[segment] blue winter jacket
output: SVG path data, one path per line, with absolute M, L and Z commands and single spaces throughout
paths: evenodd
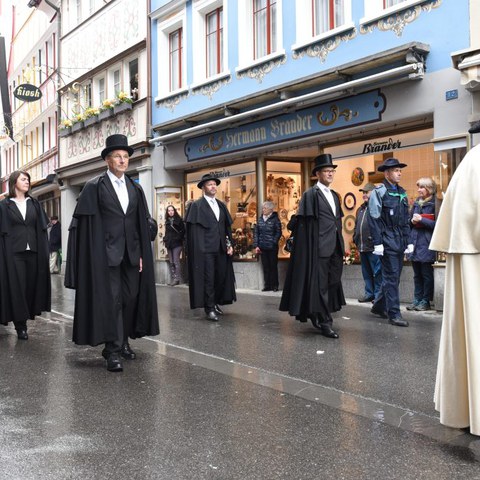
M 436 255 L 434 251 L 430 250 L 428 247 L 430 243 L 435 225 L 436 221 L 428 218 L 423 218 L 416 228 L 411 222 L 414 213 L 421 214 L 431 214 L 435 215 L 435 205 L 433 200 L 426 201 L 422 205 L 418 204 L 418 198 L 414 203 L 410 214 L 410 218 L 411 231 L 408 244 L 414 244 L 414 252 L 407 258 L 411 261 L 429 263 L 434 263 Z
M 278 248 L 278 243 L 281 236 L 282 227 L 277 213 L 273 212 L 267 219 L 266 222 L 263 218 L 263 214 L 258 220 L 258 222 L 254 230 L 253 248 L 259 247 L 262 250 L 272 250 Z

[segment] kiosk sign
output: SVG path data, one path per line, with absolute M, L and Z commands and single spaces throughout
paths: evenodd
M 26 83 L 17 86 L 14 91 L 13 95 L 18 99 L 27 102 L 31 102 L 39 100 L 42 97 L 42 93 L 40 89 L 34 85 Z

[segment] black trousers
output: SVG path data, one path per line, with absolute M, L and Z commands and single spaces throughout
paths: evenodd
M 278 288 L 279 284 L 278 277 L 278 247 L 271 250 L 261 250 L 261 254 L 260 256 L 262 264 L 264 277 L 264 288 L 271 289 Z
M 23 300 L 28 309 L 30 319 L 33 319 L 35 315 L 34 307 L 36 288 L 36 284 L 35 280 L 37 276 L 37 253 L 27 250 L 27 251 L 16 253 L 14 255 L 14 263 L 20 283 L 22 287 Z M 16 330 L 26 329 L 26 321 L 15 322 L 15 326 Z
M 132 266 L 125 258 L 120 265 L 115 267 L 109 267 L 109 273 L 110 283 L 114 304 L 115 318 L 111 320 L 114 322 L 116 330 L 116 340 L 105 344 L 104 352 L 108 354 L 120 352 L 122 344 L 126 343 L 134 325 L 138 296 L 140 275 L 139 270 L 139 266 Z
M 223 295 L 227 264 L 227 256 L 225 252 L 219 252 L 215 253 L 204 253 L 204 307 L 206 314 L 214 309 L 215 305 L 220 303 Z

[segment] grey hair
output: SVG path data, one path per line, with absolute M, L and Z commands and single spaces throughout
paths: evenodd
M 432 178 L 428 177 L 423 177 L 419 179 L 418 179 L 416 183 L 417 186 L 420 187 L 426 188 L 430 195 L 434 196 L 436 194 L 437 188 L 435 181 Z
M 274 210 L 274 203 L 271 201 L 265 201 L 264 203 L 263 201 L 262 207 L 265 207 L 271 210 Z

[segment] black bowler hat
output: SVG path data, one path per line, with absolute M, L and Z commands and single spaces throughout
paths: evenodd
M 321 169 L 326 167 L 337 168 L 337 165 L 332 164 L 332 158 L 331 154 L 321 154 L 316 157 L 315 156 L 314 163 L 315 163 L 314 167 L 312 171 L 312 176 L 315 176 L 316 172 Z
M 202 188 L 204 183 L 211 180 L 215 181 L 217 186 L 221 183 L 220 179 L 217 177 L 209 173 L 204 175 L 203 175 L 200 181 L 197 185 L 197 187 L 201 189 Z
M 383 172 L 388 169 L 395 168 L 402 168 L 407 167 L 407 164 L 401 163 L 400 163 L 398 159 L 394 158 L 389 158 L 385 159 L 383 164 L 379 165 L 377 169 L 379 172 Z
M 474 123 L 473 124 L 469 130 L 467 131 L 471 134 L 473 134 L 480 133 L 480 121 L 478 121 Z
M 128 141 L 126 136 L 121 134 L 113 134 L 106 138 L 105 147 L 101 153 L 102 158 L 105 159 L 108 154 L 112 151 L 117 150 L 126 150 L 131 156 L 135 150 L 132 147 L 128 146 Z

